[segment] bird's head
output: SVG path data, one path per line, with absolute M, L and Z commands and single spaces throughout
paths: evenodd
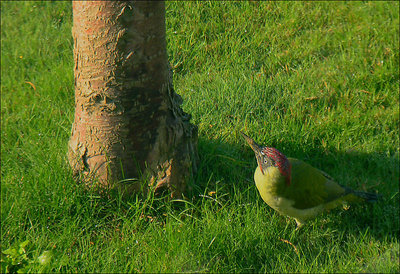
M 290 185 L 291 179 L 291 168 L 290 163 L 286 156 L 279 151 L 275 148 L 267 147 L 262 147 L 259 145 L 252 139 L 246 135 L 244 133 L 240 132 L 246 141 L 250 146 L 254 152 L 256 157 L 257 163 L 263 175 L 268 168 L 272 166 L 278 168 L 280 172 L 285 178 L 287 185 Z

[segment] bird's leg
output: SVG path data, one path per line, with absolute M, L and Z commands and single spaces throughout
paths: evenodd
M 297 224 L 296 231 L 298 231 L 303 225 L 303 223 L 299 220 L 295 218 L 296 224 Z

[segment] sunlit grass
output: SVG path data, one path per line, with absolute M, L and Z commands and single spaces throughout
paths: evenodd
M 74 183 L 66 160 L 67 144 L 73 119 L 74 91 L 71 27 L 72 23 L 71 2 L 1 2 L 1 251 L 7 250 L 29 240 L 26 249 L 18 259 L 27 271 L 64 272 L 378 272 L 399 272 L 399 99 L 399 3 L 390 2 L 167 2 L 167 34 L 170 62 L 174 72 L 175 89 L 184 99 L 183 109 L 192 115 L 192 120 L 199 128 L 199 145 L 200 165 L 187 200 L 166 202 L 153 197 L 126 199 L 100 197 L 85 191 Z M 300 158 L 327 172 L 343 184 L 360 189 L 376 190 L 385 197 L 378 204 L 353 206 L 348 210 L 336 210 L 320 216 L 297 232 L 293 221 L 277 214 L 262 202 L 255 188 L 252 177 L 256 165 L 253 154 L 238 134 L 240 129 L 261 143 L 276 147 L 289 156 Z M 44 253 L 50 258 L 50 262 L 41 264 L 39 259 Z

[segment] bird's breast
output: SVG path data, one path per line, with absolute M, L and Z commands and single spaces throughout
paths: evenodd
M 262 173 L 260 168 L 257 166 L 254 176 L 255 183 L 260 195 L 265 202 L 270 206 L 275 209 L 281 206 L 282 202 L 283 202 L 279 194 L 279 188 L 282 183 L 283 177 L 280 173 L 278 169 L 274 167 L 270 167 Z

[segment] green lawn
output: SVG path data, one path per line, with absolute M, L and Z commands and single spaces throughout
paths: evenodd
M 192 120 L 199 128 L 199 153 L 201 161 L 198 174 L 191 183 L 193 190 L 186 201 L 161 201 L 152 197 L 123 200 L 117 197 L 108 199 L 86 192 L 74 183 L 66 159 L 67 146 L 74 113 L 72 14 L 70 2 L 47 1 L 9 2 L 1 1 L 1 251 L 10 254 L 2 257 L 2 261 L 15 264 L 10 270 L 57 272 L 381 272 L 399 272 L 399 2 L 332 2 L 167 2 L 167 29 L 169 58 L 174 71 L 175 90 L 184 98 L 184 110 L 192 114 Z M 327 172 L 343 184 L 359 189 L 376 190 L 385 197 L 380 203 L 352 206 L 347 210 L 334 210 L 317 218 L 298 231 L 294 221 L 279 215 L 263 203 L 254 185 L 253 174 L 256 164 L 253 153 L 238 133 L 240 129 L 260 143 L 275 147 L 289 156 L 302 159 Z

